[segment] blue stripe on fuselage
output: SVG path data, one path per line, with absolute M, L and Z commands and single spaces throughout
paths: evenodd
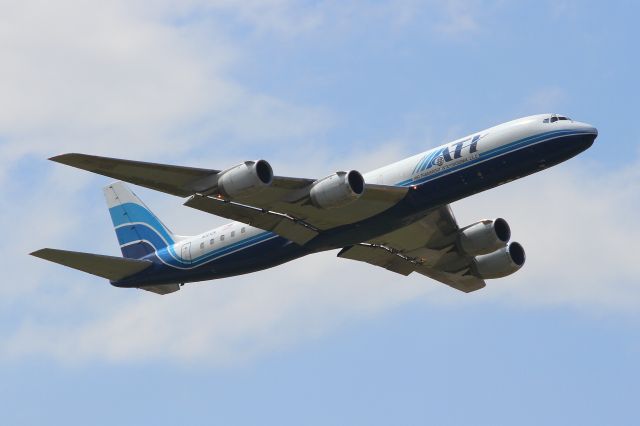
M 237 242 L 206 253 L 189 261 L 186 261 L 174 255 L 175 246 L 170 246 L 157 251 L 156 253 L 159 259 L 168 266 L 181 269 L 193 269 L 218 258 L 225 256 L 230 253 L 262 242 L 278 236 L 274 233 L 266 231 L 256 235 Z M 190 244 L 198 244 L 195 241 Z
M 534 144 L 564 136 L 573 135 L 585 134 L 585 131 L 567 130 L 556 130 L 531 136 L 500 146 L 488 151 L 482 152 L 478 152 L 478 158 L 474 160 L 464 162 L 460 164 L 415 180 L 413 176 L 409 179 L 396 183 L 395 186 L 408 186 L 426 183 L 443 175 L 451 173 L 458 170 L 472 166 L 478 163 L 502 154 L 508 153 L 525 147 Z M 425 157 L 432 157 L 432 154 Z
M 319 239 L 316 244 L 310 244 L 306 247 L 299 246 L 284 248 L 284 246 L 267 242 L 277 237 L 279 242 L 282 238 L 270 232 L 264 232 L 253 237 L 205 254 L 189 262 L 180 261 L 171 256 L 167 251 L 170 247 L 161 250 L 146 258 L 157 257 L 174 272 L 169 273 L 167 267 L 163 265 L 146 278 L 151 281 L 161 278 L 165 274 L 176 282 L 185 282 L 192 279 L 200 280 L 232 275 L 257 270 L 255 265 L 260 264 L 259 269 L 281 263 L 282 258 L 295 258 L 332 244 L 330 232 L 326 235 L 329 239 L 323 238 L 323 243 Z M 472 168 L 488 160 L 493 160 L 488 163 L 495 163 L 498 157 L 519 152 L 523 162 L 527 158 L 522 150 L 530 146 L 565 136 L 575 136 L 589 134 L 582 131 L 560 130 L 535 135 L 512 142 L 485 152 L 478 152 L 478 158 L 435 173 L 415 181 L 408 179 L 395 185 L 405 186 L 437 180 L 445 175 L 449 177 L 439 182 L 451 189 L 448 200 L 432 199 L 433 203 L 450 202 L 455 197 L 453 193 L 457 191 L 454 178 L 450 174 L 462 169 Z M 368 226 L 376 227 L 381 220 L 386 223 L 390 218 L 383 215 L 405 215 L 418 206 L 408 199 L 407 202 L 400 201 L 397 209 L 393 209 L 386 213 L 364 221 L 371 222 Z M 494 181 L 486 181 L 480 186 L 476 185 L 475 193 L 504 181 L 504 175 L 494 177 Z M 219 263 L 214 263 L 215 273 L 211 267 L 201 267 L 208 263 L 232 253 L 236 253 L 230 259 Z M 217 265 L 227 265 L 230 261 L 234 267 L 229 266 L 230 273 L 225 274 L 220 272 Z M 522 170 L 534 170 L 533 162 L 537 161 L 537 157 L 522 166 Z M 342 226 L 340 232 L 350 233 L 348 229 L 358 224 Z M 269 262 L 261 262 L 261 253 L 269 257 Z M 432 208 L 436 205 L 429 206 L 429 200 L 419 208 Z M 431 157 L 435 153 L 431 152 L 424 157 Z M 417 196 L 419 191 L 411 194 Z M 553 149 L 550 144 L 547 149 Z M 424 159 L 418 163 L 424 164 Z M 569 158 L 568 154 L 564 159 Z

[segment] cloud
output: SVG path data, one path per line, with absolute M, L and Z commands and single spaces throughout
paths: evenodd
M 479 28 L 478 19 L 479 11 L 478 13 L 479 6 L 477 1 L 461 0 L 444 0 L 437 3 L 442 12 L 442 17 L 439 23 L 435 25 L 435 30 L 440 33 L 447 36 L 459 36 L 476 32 Z
M 363 172 L 413 153 L 407 146 L 429 146 L 423 141 L 400 139 L 356 144 L 337 158 L 330 145 L 314 143 L 333 124 L 331 110 L 293 103 L 247 88 L 230 78 L 243 51 L 228 40 L 216 19 L 189 18 L 200 6 L 234 13 L 263 32 L 285 28 L 302 13 L 312 14 L 292 31 L 314 31 L 334 19 L 329 2 L 308 10 L 287 1 L 257 2 L 117 2 L 99 3 L 64 0 L 54 3 L 14 2 L 4 6 L 0 27 L 2 66 L 0 70 L 0 170 L 1 222 L 8 225 L 2 243 L 6 285 L 0 286 L 0 317 L 5 325 L 0 352 L 6 358 L 52 357 L 63 362 L 95 361 L 128 362 L 155 359 L 174 362 L 208 361 L 215 365 L 245 362 L 403 306 L 409 301 L 462 308 L 469 304 L 495 303 L 521 307 L 569 306 L 587 312 L 636 312 L 640 304 L 632 249 L 640 236 L 633 225 L 638 207 L 638 162 L 625 169 L 608 170 L 580 159 L 454 204 L 461 225 L 486 217 L 505 216 L 512 225 L 514 237 L 523 243 L 528 253 L 527 266 L 510 278 L 490 282 L 487 288 L 473 295 L 462 294 L 417 274 L 406 278 L 365 264 L 335 258 L 335 252 L 310 256 L 267 271 L 204 284 L 189 285 L 176 294 L 163 297 L 140 291 L 111 288 L 105 281 L 25 256 L 29 252 L 44 245 L 117 255 L 114 238 L 98 187 L 106 180 L 45 162 L 44 156 L 74 150 L 135 158 L 224 167 L 246 154 L 274 153 L 268 160 L 294 174 L 317 176 L 339 168 L 358 168 Z M 144 191 L 139 194 L 178 232 L 195 233 L 223 221 L 179 206 L 180 200 Z M 475 13 L 451 1 L 451 31 L 474 31 Z M 421 13 L 412 2 L 403 2 L 402 25 Z
M 550 86 L 541 88 L 535 91 L 526 98 L 524 104 L 525 109 L 536 113 L 545 112 L 560 112 L 559 110 L 565 105 L 569 97 L 566 91 L 560 87 Z
M 236 57 L 237 48 L 224 40 L 217 26 L 198 24 L 177 26 L 159 19 L 151 12 L 155 2 L 143 2 L 147 9 L 138 4 L 133 14 L 128 8 L 128 2 L 109 2 L 96 5 L 90 2 L 64 0 L 57 3 L 14 2 L 3 8 L 0 53 L 4 61 L 0 71 L 0 139 L 0 170 L 7 171 L 8 165 L 27 155 L 47 156 L 65 151 L 87 151 L 109 155 L 153 158 L 170 149 L 178 159 L 204 145 L 206 153 L 212 151 L 211 143 L 217 140 L 232 140 L 237 144 L 260 143 L 277 139 L 281 144 L 331 126 L 331 119 L 324 110 L 292 104 L 265 94 L 252 92 L 226 76 Z
M 100 280 L 64 271 L 64 286 L 84 289 L 75 301 L 90 307 L 82 318 L 70 322 L 59 314 L 53 316 L 38 314 L 15 329 L 5 340 L 4 355 L 12 357 L 45 354 L 67 363 L 98 359 L 117 362 L 151 359 L 170 360 L 183 363 L 205 360 L 213 365 L 242 363 L 306 340 L 318 338 L 353 323 L 399 307 L 410 301 L 459 309 L 471 304 L 498 303 L 506 306 L 527 307 L 565 306 L 587 313 L 608 312 L 633 316 L 640 306 L 640 289 L 637 285 L 633 248 L 640 237 L 634 226 L 634 213 L 640 205 L 637 163 L 625 169 L 609 171 L 583 161 L 575 161 L 456 203 L 453 207 L 462 225 L 487 217 L 505 217 L 511 223 L 514 238 L 524 244 L 528 257 L 526 266 L 512 277 L 489 281 L 485 290 L 469 295 L 463 294 L 417 274 L 406 278 L 368 265 L 335 258 L 335 252 L 316 254 L 260 273 L 201 284 L 190 284 L 177 294 L 161 297 L 149 293 L 109 288 Z M 108 293 L 109 307 L 91 311 L 95 305 L 92 299 Z
M 65 362 L 76 362 L 95 358 L 110 361 L 130 361 L 154 359 L 188 362 L 196 360 L 209 362 L 214 365 L 242 363 L 268 352 L 285 348 L 294 342 L 316 338 L 356 320 L 369 317 L 383 310 L 387 310 L 428 291 L 429 287 L 402 282 L 390 273 L 386 274 L 336 259 L 334 252 L 312 256 L 291 264 L 257 274 L 204 284 L 192 284 L 170 297 L 162 297 L 136 290 L 126 291 L 127 295 L 114 303 L 113 308 L 91 319 L 72 324 L 25 323 L 4 343 L 5 355 L 22 357 L 37 354 L 47 354 Z M 355 271 L 361 271 L 359 278 L 354 275 Z
M 479 31 L 479 21 L 491 12 L 494 1 L 461 0 L 391 0 L 382 2 L 369 0 L 348 0 L 344 1 L 326 0 L 308 3 L 291 0 L 249 0 L 241 2 L 229 0 L 189 0 L 179 8 L 186 17 L 193 17 L 188 11 L 199 10 L 198 17 L 193 20 L 217 19 L 221 15 L 241 26 L 245 26 L 251 34 L 261 37 L 267 34 L 287 38 L 292 38 L 312 34 L 321 35 L 325 38 L 340 37 L 350 33 L 357 33 L 374 25 L 393 34 L 401 34 L 401 30 L 412 28 L 428 29 L 447 37 L 455 37 Z M 168 9 L 175 13 L 175 6 Z
M 552 305 L 569 306 L 587 311 L 605 311 L 632 314 L 640 307 L 640 289 L 635 269 L 635 254 L 633 249 L 640 237 L 640 232 L 634 225 L 636 213 L 640 207 L 639 160 L 624 168 L 608 170 L 601 164 L 591 164 L 572 160 L 573 162 L 458 203 L 459 216 L 469 221 L 473 212 L 505 217 L 511 221 L 514 238 L 521 240 L 527 252 L 527 263 L 523 269 L 512 277 L 495 283 L 490 292 L 503 302 L 537 306 Z

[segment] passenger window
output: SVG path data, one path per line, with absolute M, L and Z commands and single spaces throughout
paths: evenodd
M 231 235 L 230 233 L 231 238 L 235 237 L 235 231 L 231 231 Z
M 224 241 L 225 237 L 226 236 L 222 235 L 220 237 L 220 241 Z
M 245 227 L 242 227 L 241 229 L 241 233 L 245 233 Z
M 200 249 L 204 249 L 204 245 L 205 245 L 203 241 L 200 245 Z
M 213 245 L 214 243 L 214 239 L 211 239 L 210 241 L 210 245 Z

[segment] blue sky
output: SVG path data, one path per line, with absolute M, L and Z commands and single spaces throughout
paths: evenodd
M 290 0 L 89 2 L 66 0 L 50 4 L 36 1 L 2 2 L 0 21 L 0 191 L 5 279 L 0 289 L 0 423 L 5 424 L 428 424 L 637 424 L 636 400 L 640 389 L 640 290 L 635 252 L 640 236 L 635 220 L 640 203 L 640 167 L 636 121 L 640 66 L 636 52 L 638 7 L 634 2 L 428 0 L 295 2 Z M 101 192 L 109 180 L 45 161 L 46 157 L 65 152 L 82 152 L 222 169 L 245 159 L 267 158 L 278 174 L 320 177 L 338 169 L 369 170 L 512 118 L 542 112 L 560 112 L 597 126 L 601 134 L 592 149 L 560 166 L 452 205 L 461 225 L 487 217 L 504 216 L 527 251 L 527 264 L 520 272 L 467 296 L 420 276 L 404 277 L 322 253 L 256 274 L 186 287 L 177 294 L 161 297 L 146 292 L 114 289 L 102 280 L 34 259 L 25 254 L 44 246 L 118 255 L 118 250 Z M 226 222 L 181 206 L 180 199 L 138 188 L 137 192 L 176 233 L 194 234 Z

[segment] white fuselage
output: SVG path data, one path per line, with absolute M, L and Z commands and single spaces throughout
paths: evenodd
M 597 133 L 594 127 L 588 124 L 566 119 L 549 122 L 544 122 L 551 114 L 541 114 L 510 121 L 461 138 L 369 172 L 363 175 L 366 183 L 405 186 L 419 185 L 465 168 L 465 165 L 478 164 L 481 152 L 498 151 L 503 147 L 507 147 L 515 141 L 525 140 L 545 133 L 568 131 L 590 133 Z M 225 247 L 235 245 L 242 241 L 254 239 L 266 231 L 238 222 L 233 222 L 195 236 L 186 237 L 174 245 L 175 253 L 187 260 L 200 257 L 212 251 Z

